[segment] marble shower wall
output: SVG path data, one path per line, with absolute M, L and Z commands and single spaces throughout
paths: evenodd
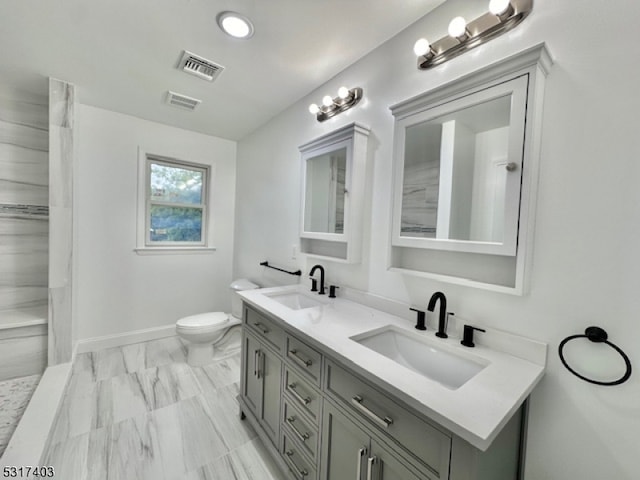
M 73 182 L 75 106 L 75 86 L 66 82 L 50 78 L 49 85 L 49 175 L 50 241 L 49 245 L 51 253 L 49 267 L 49 366 L 71 361 L 72 353 L 72 293 L 73 197 L 72 186 Z
M 49 223 L 48 218 L 49 175 L 48 160 L 48 109 L 46 96 L 18 95 L 3 90 L 0 94 L 0 381 L 17 377 L 42 373 L 47 363 L 47 328 Z

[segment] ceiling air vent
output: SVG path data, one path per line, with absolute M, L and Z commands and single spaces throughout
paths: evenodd
M 189 110 L 193 110 L 202 102 L 200 100 L 170 91 L 168 91 L 166 102 L 167 104 Z
M 224 69 L 224 67 L 187 51 L 184 51 L 183 55 L 177 67 L 185 72 L 209 81 L 213 81 L 221 74 Z

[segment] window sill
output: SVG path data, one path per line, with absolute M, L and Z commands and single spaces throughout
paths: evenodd
M 139 255 L 147 255 L 186 254 L 210 254 L 217 250 L 215 247 L 190 247 L 151 247 L 135 248 L 134 251 Z

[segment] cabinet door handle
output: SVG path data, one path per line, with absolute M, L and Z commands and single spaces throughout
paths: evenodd
M 308 432 L 302 433 L 294 426 L 295 418 L 296 417 L 291 416 L 286 419 L 286 421 L 292 430 L 301 441 L 304 442 L 308 439 L 309 439 L 310 435 Z
M 294 350 L 289 350 L 289 353 L 294 361 L 303 367 L 309 368 L 313 363 L 311 359 L 304 359 L 299 356 L 296 349 L 292 349 Z
M 363 405 L 363 398 L 357 395 L 352 398 L 351 402 L 355 407 L 369 418 L 375 423 L 385 429 L 389 427 L 394 422 L 389 416 L 381 417 Z
M 357 464 L 356 475 L 356 480 L 361 480 L 361 471 L 362 461 L 363 457 L 367 454 L 367 447 L 363 447 L 358 450 Z
M 369 457 L 367 461 L 367 475 L 366 480 L 372 480 L 373 466 L 377 460 L 377 457 L 373 456 L 374 457 Z
M 257 378 L 260 379 L 261 377 L 263 372 L 261 372 L 261 362 L 264 356 L 261 350 L 257 350 L 257 368 L 256 366 L 257 372 Z
M 268 335 L 269 331 L 262 323 L 258 322 L 253 322 L 254 326 L 260 330 L 262 334 L 266 335 L 267 333 Z
M 255 350 L 254 353 L 254 376 L 258 376 L 258 362 L 257 358 L 258 356 L 259 350 Z
M 293 457 L 294 453 L 292 450 L 285 451 L 288 461 L 293 468 L 298 474 L 299 476 L 304 477 L 308 475 L 308 472 L 305 468 L 301 469 L 297 466 L 293 460 L 292 455 Z
M 292 395 L 302 404 L 306 406 L 307 405 L 312 401 L 309 397 L 303 397 L 295 390 L 296 388 L 296 383 L 290 383 L 289 385 L 288 383 L 288 388 Z

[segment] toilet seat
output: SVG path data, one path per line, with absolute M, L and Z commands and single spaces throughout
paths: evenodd
M 186 317 L 179 319 L 176 324 L 177 329 L 191 333 L 214 331 L 219 329 L 229 322 L 229 314 L 222 312 L 207 312 Z

